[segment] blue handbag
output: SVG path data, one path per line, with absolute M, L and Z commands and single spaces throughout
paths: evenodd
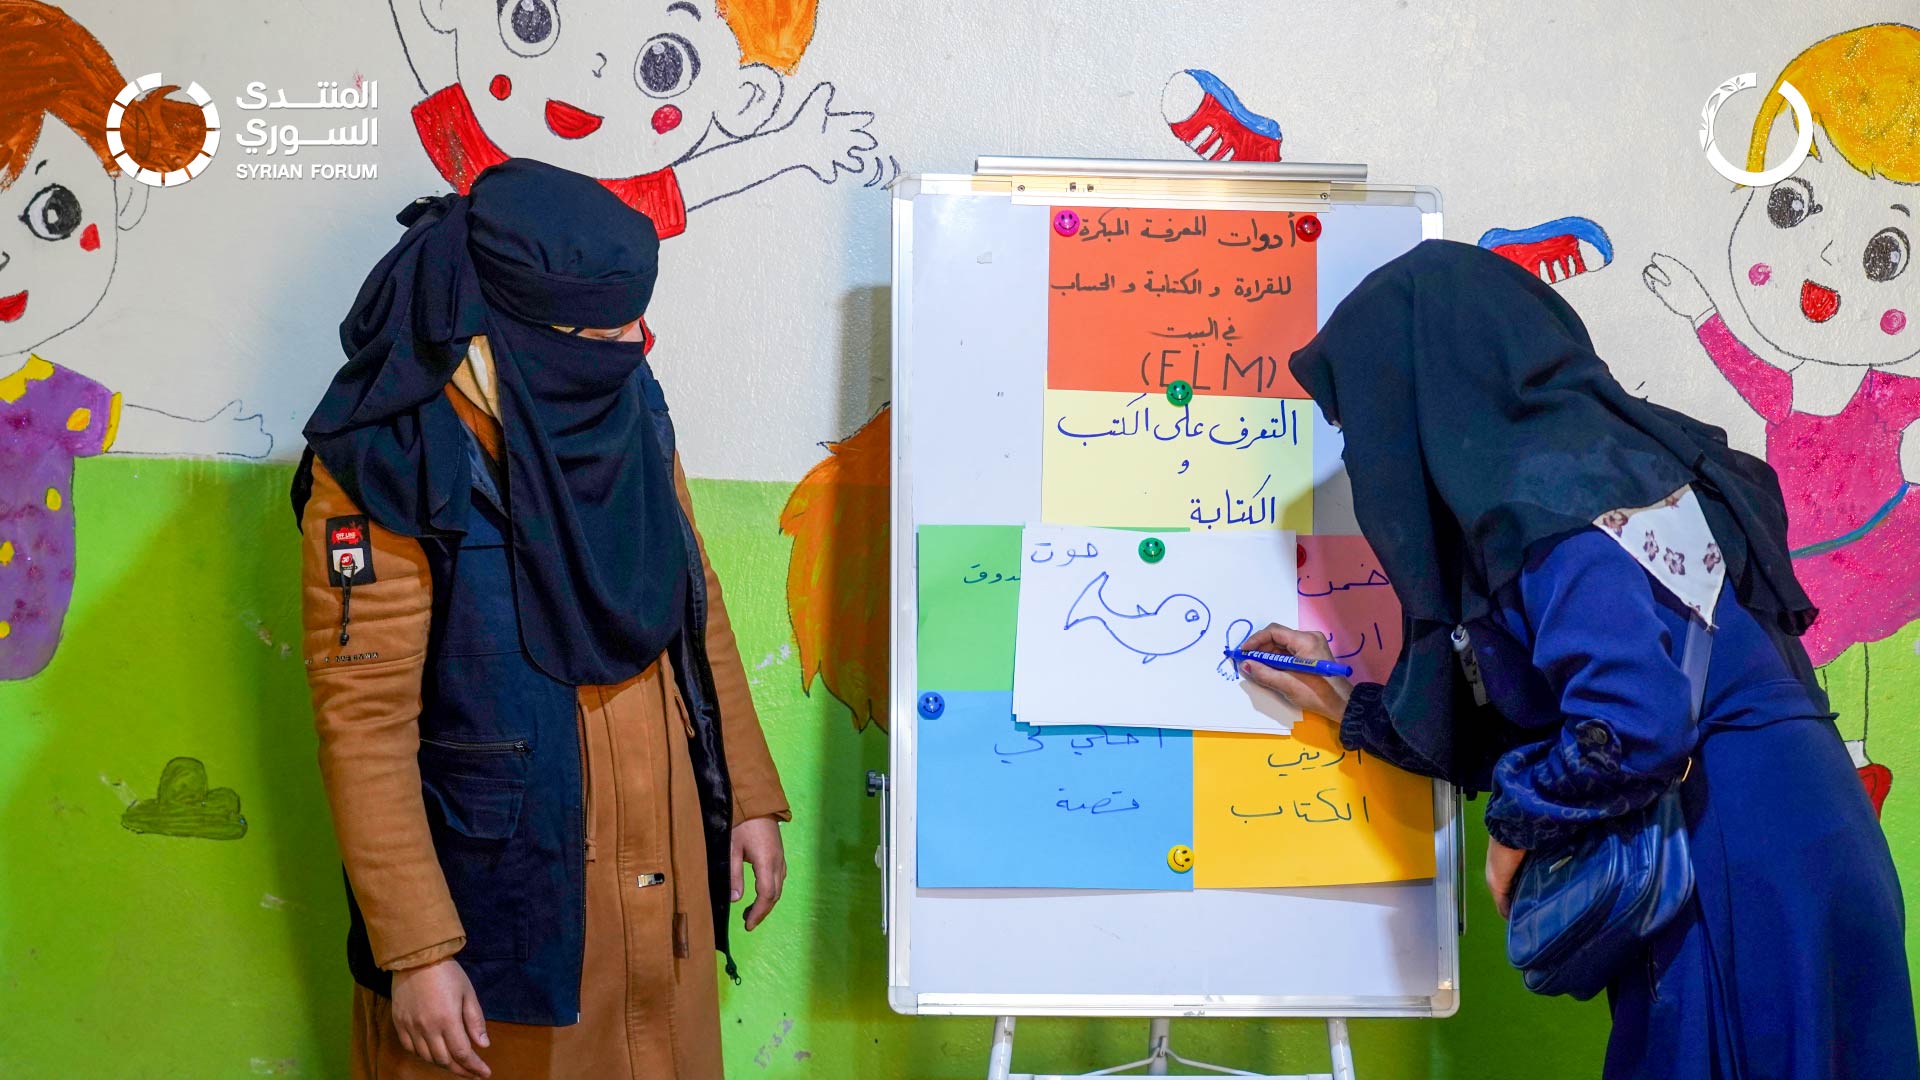
M 1640 955 L 1651 938 L 1681 915 L 1693 895 L 1694 883 L 1681 790 L 1685 774 L 1647 808 L 1586 830 L 1561 846 L 1529 853 L 1518 874 L 1511 903 L 1507 945 L 1510 963 L 1523 972 L 1528 990 L 1588 1000 L 1610 985 Z M 1711 649 L 1711 631 L 1695 616 L 1689 620 L 1683 663 L 1692 688 L 1690 730 L 1698 728 Z

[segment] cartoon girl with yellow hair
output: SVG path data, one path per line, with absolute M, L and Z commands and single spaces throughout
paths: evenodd
M 1912 555 L 1920 530 L 1920 496 L 1909 492 L 1920 471 L 1920 307 L 1920 272 L 1911 271 L 1920 186 L 1920 29 L 1879 23 L 1843 32 L 1809 47 L 1788 65 L 1770 91 L 1752 130 L 1747 169 L 1761 171 L 1775 135 L 1783 146 L 1795 137 L 1794 120 L 1777 88 L 1788 81 L 1806 97 L 1814 121 L 1813 154 L 1790 176 L 1767 188 L 1751 188 L 1731 234 L 1728 265 L 1733 296 L 1771 354 L 1764 357 L 1738 338 L 1694 273 L 1676 259 L 1656 253 L 1642 279 L 1671 311 L 1689 319 L 1708 355 L 1747 403 L 1766 421 L 1767 457 L 1780 476 L 1788 506 L 1796 572 L 1822 614 L 1804 640 L 1840 710 L 1842 728 L 1877 810 L 1892 781 L 1887 768 L 1867 761 L 1865 745 L 1872 667 L 1915 666 L 1912 635 L 1899 633 L 1920 618 L 1920 562 Z

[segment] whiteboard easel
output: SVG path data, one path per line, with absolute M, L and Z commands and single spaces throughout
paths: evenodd
M 1327 242 L 1318 256 L 1320 322 L 1363 276 L 1422 239 L 1440 236 L 1440 200 L 1433 189 L 1369 185 L 1363 166 L 983 158 L 975 175 L 914 177 L 894 188 L 893 305 L 894 408 L 892 733 L 889 776 L 870 779 L 870 793 L 882 794 L 883 927 L 889 936 L 889 1003 L 899 1013 L 997 1017 L 989 1075 L 995 1080 L 1026 1080 L 1010 1070 L 1016 1015 L 1143 1017 L 1152 1021 L 1147 1059 L 1086 1076 L 1143 1068 L 1155 1076 L 1179 1064 L 1227 1075 L 1257 1075 L 1188 1061 L 1170 1050 L 1170 1017 L 1314 1017 L 1328 1021 L 1331 1072 L 1312 1075 L 1352 1080 L 1345 1020 L 1352 1017 L 1446 1017 L 1458 1009 L 1461 854 L 1457 796 L 1443 782 L 1433 784 L 1435 879 L 1391 884 L 1298 889 L 1135 892 L 1015 889 L 921 889 L 916 882 L 918 526 L 1039 522 L 1040 399 L 1046 347 L 1047 225 L 1054 204 L 1194 209 L 1311 210 L 1326 219 Z M 1316 451 L 1316 483 L 1336 505 L 1345 490 L 1335 451 L 1324 474 Z M 1315 435 L 1337 446 L 1337 435 L 1322 419 Z

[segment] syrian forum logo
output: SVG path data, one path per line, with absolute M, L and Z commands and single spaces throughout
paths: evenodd
M 1792 151 L 1784 162 L 1760 173 L 1734 167 L 1721 153 L 1715 142 L 1714 120 L 1720 107 L 1734 95 L 1757 85 L 1756 72 L 1747 72 L 1728 80 L 1715 89 L 1706 102 L 1701 115 L 1700 142 L 1711 166 L 1721 175 L 1736 184 L 1755 187 L 1770 186 L 1792 175 L 1811 153 L 1813 123 L 1809 107 L 1804 97 L 1792 84 L 1783 80 L 1778 86 L 1778 92 L 1791 106 L 1797 125 L 1798 135 Z
M 184 168 L 163 172 L 148 167 L 136 161 L 127 151 L 121 132 L 126 109 L 137 98 L 165 84 L 162 73 L 154 71 L 124 86 L 114 99 L 107 113 L 105 132 L 107 146 L 115 162 L 123 172 L 141 183 L 156 187 L 171 187 L 185 184 L 204 172 L 218 149 L 220 138 L 218 111 L 209 94 L 196 82 L 190 83 L 184 93 L 201 110 L 205 120 L 206 134 L 200 151 Z

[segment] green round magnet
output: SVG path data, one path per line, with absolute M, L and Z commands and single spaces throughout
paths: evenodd
M 1166 395 L 1170 403 L 1177 407 L 1185 407 L 1192 401 L 1194 394 L 1192 385 L 1184 380 L 1178 380 L 1168 385 Z
M 1165 557 L 1166 549 L 1163 541 L 1155 537 L 1149 537 L 1141 541 L 1138 547 L 1138 553 L 1143 560 L 1148 563 L 1157 563 Z

